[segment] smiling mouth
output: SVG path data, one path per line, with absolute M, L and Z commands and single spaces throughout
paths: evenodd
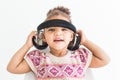
M 54 42 L 63 42 L 65 40 L 54 40 Z

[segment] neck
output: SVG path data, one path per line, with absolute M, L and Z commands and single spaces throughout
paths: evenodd
M 54 56 L 61 57 L 67 54 L 67 49 L 61 50 L 50 49 L 50 53 L 54 55 Z

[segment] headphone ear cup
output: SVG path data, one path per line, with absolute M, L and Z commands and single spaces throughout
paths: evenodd
M 77 39 L 76 40 L 75 46 L 72 48 L 75 50 L 79 48 L 81 39 L 80 36 L 76 36 Z
M 39 47 L 39 45 L 36 40 L 37 40 L 35 36 L 33 36 L 32 41 L 33 45 L 37 48 Z
M 75 44 L 71 47 L 68 47 L 69 50 L 74 51 L 72 50 L 77 50 L 78 49 L 80 45 L 81 37 L 79 36 L 75 36 L 74 43 L 72 44 Z
M 39 43 L 39 39 L 36 39 L 35 35 L 34 37 L 33 35 L 32 42 L 35 47 L 36 48 L 41 50 L 47 48 L 48 44 L 44 42 L 43 41 L 41 46 Z

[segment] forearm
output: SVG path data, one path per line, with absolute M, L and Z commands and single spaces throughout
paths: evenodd
M 83 45 L 86 47 L 92 52 L 94 60 L 93 58 L 93 65 L 95 65 L 97 67 L 102 66 L 108 64 L 110 60 L 108 56 L 104 50 L 97 45 L 92 42 L 93 41 L 88 40 L 86 41 L 85 41 Z
M 19 65 L 24 59 L 25 54 L 27 53 L 30 48 L 31 47 L 28 47 L 25 43 L 13 56 L 9 63 L 7 67 L 9 69 L 14 69 L 18 67 L 16 66 L 20 66 Z

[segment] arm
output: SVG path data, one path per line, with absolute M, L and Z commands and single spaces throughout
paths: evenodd
M 108 64 L 110 60 L 108 56 L 104 50 L 94 43 L 86 38 L 84 33 L 80 30 L 78 30 L 78 33 L 81 37 L 81 45 L 83 45 L 87 48 L 92 52 L 92 59 L 91 63 L 89 67 L 94 68 L 100 67 L 104 66 Z
M 27 40 L 25 44 L 14 54 L 9 63 L 7 67 L 7 69 L 9 72 L 19 74 L 29 72 L 31 69 L 30 68 L 24 59 L 24 57 L 31 47 L 33 46 L 32 41 L 32 37 L 35 36 L 35 31 L 34 31 L 29 34 L 31 35 L 29 35 Z

